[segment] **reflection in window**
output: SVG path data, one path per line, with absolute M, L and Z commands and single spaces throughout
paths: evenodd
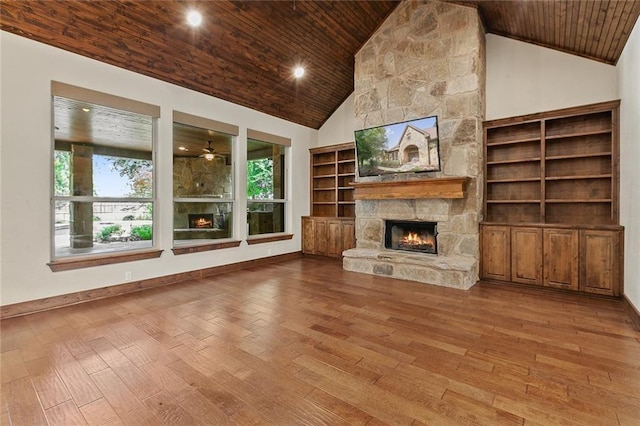
M 174 215 L 173 224 L 174 246 L 199 244 L 232 238 L 232 221 L 234 200 L 233 189 L 233 149 L 234 135 L 219 130 L 224 124 L 210 120 L 195 118 L 204 124 L 210 123 L 210 129 L 176 122 L 176 115 L 174 115 L 173 136 L 173 175 Z M 185 114 L 177 114 L 178 119 L 193 122 L 193 117 Z M 233 125 L 226 130 L 234 131 Z
M 54 223 L 53 254 L 54 259 L 91 254 L 109 253 L 153 247 L 153 117 L 59 96 L 53 96 L 54 120 L 54 166 L 53 189 Z
M 282 145 L 249 138 L 247 145 L 247 196 L 248 200 L 247 211 L 248 235 L 255 235 L 285 232 L 285 210 L 286 205 L 285 196 L 285 159 L 286 147 Z

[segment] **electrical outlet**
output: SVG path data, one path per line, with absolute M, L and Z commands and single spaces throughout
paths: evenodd
M 132 271 L 126 271 L 125 274 L 125 281 L 131 281 L 132 279 Z

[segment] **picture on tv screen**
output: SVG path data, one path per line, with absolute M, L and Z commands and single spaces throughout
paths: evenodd
M 431 172 L 440 171 L 440 161 L 437 116 L 424 118 L 355 131 L 355 139 L 359 176 L 363 177 L 390 174 L 420 172 Z

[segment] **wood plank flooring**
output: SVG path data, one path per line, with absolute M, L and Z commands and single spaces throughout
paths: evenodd
M 339 261 L 319 258 L 304 258 L 1 321 L 1 360 L 0 425 L 192 425 L 500 425 L 638 425 L 640 417 L 640 333 L 634 330 L 621 302 L 486 284 L 463 291 L 343 271 Z

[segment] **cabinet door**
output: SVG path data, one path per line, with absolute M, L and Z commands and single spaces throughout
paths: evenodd
M 620 237 L 620 232 L 613 231 L 581 230 L 580 235 L 580 276 L 581 290 L 588 292 L 615 296 L 619 295 L 620 283 L 621 250 Z
M 510 281 L 511 277 L 510 264 L 510 227 L 506 226 L 482 226 L 482 260 L 481 264 L 482 278 L 487 279 L 492 279 L 504 281 Z
M 342 247 L 343 251 L 352 248 L 356 248 L 355 229 L 355 220 L 342 220 Z
M 511 230 L 511 281 L 521 283 L 535 285 L 542 285 L 542 229 L 530 227 L 513 227 Z
M 313 254 L 314 250 L 315 230 L 313 218 L 309 217 L 302 217 L 302 249 L 303 253 L 308 254 Z
M 578 230 L 554 229 L 544 229 L 543 233 L 544 275 L 544 286 L 576 290 L 578 289 Z
M 342 222 L 339 220 L 327 220 L 327 256 L 334 257 L 342 257 Z
M 321 255 L 327 255 L 327 224 L 326 220 L 315 218 L 315 225 L 314 250 L 314 254 Z

